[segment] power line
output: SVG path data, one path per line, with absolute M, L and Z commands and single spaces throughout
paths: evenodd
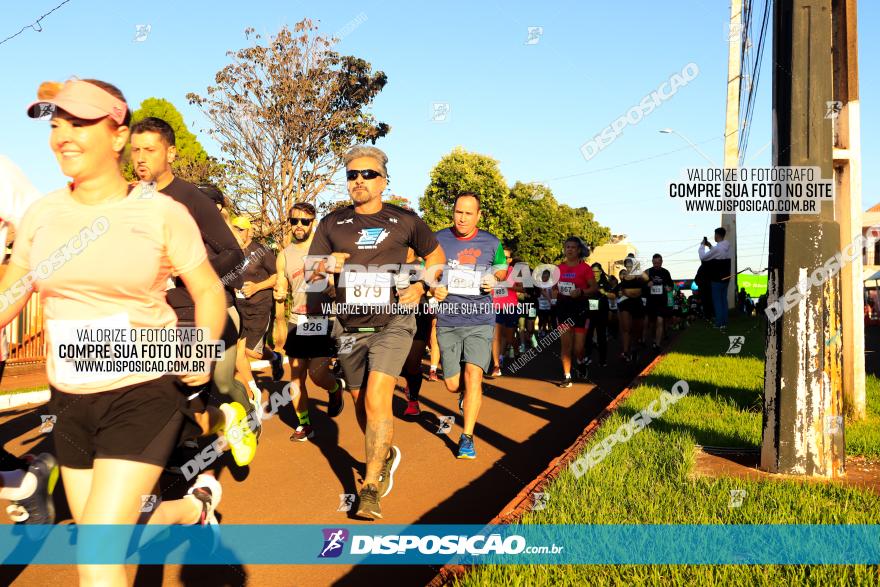
M 16 33 L 0 41 L 0 45 L 1 45 L 23 33 L 23 32 L 29 28 L 37 32 L 42 32 L 42 27 L 39 22 L 71 0 L 63 0 L 62 2 L 38 18 L 31 24 L 24 26 Z
M 616 165 L 568 175 L 544 180 L 540 180 L 536 183 L 562 180 L 611 170 L 631 165 L 658 158 L 679 152 L 689 150 L 693 147 L 686 146 L 681 148 L 654 155 L 639 159 L 626 162 Z M 719 136 L 694 144 L 700 145 L 724 138 Z
M 739 148 L 740 158 L 739 164 L 742 165 L 747 149 L 753 115 L 756 102 L 756 96 L 761 74 L 761 65 L 770 16 L 771 0 L 764 0 L 762 11 L 756 51 L 751 51 L 750 41 L 752 29 L 752 1 L 746 1 L 746 25 L 743 30 L 743 50 L 742 54 L 746 65 L 745 69 L 749 73 L 740 77 L 741 97 L 740 108 L 741 116 Z M 749 83 L 745 98 L 743 98 L 742 87 L 744 78 L 748 78 Z

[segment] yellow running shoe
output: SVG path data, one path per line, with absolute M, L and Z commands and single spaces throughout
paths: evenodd
M 236 402 L 221 405 L 221 409 L 226 413 L 225 407 L 233 411 L 234 415 L 231 423 L 227 422 L 219 432 L 226 438 L 236 464 L 241 467 L 248 465 L 253 459 L 256 452 L 257 440 L 248 420 L 248 416 L 243 406 Z

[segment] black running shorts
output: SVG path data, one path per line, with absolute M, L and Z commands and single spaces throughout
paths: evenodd
M 96 458 L 115 459 L 146 463 L 164 467 L 177 444 L 184 421 L 182 410 L 186 405 L 186 396 L 181 390 L 182 385 L 176 375 L 166 375 L 154 380 L 105 392 L 82 394 L 65 393 L 53 387 L 46 412 L 57 417 L 52 431 L 59 465 L 76 469 L 91 469 Z
M 336 356 L 335 342 L 330 334 L 322 335 L 305 335 L 301 334 L 296 324 L 290 323 L 284 347 L 286 355 L 291 358 L 307 359 L 316 358 L 326 358 Z M 335 320 L 331 319 L 328 325 L 328 331 L 332 331 Z
M 270 323 L 272 309 L 271 304 L 256 304 L 245 302 L 239 300 L 238 310 L 240 317 L 241 325 L 239 339 L 245 339 L 247 348 L 258 353 L 262 352 L 263 348 L 263 341 Z
M 630 314 L 633 319 L 640 319 L 644 317 L 645 313 L 645 308 L 642 302 L 641 298 L 625 298 L 621 297 L 619 301 L 618 306 L 619 312 L 626 312 Z
M 589 318 L 588 306 L 586 300 L 573 302 L 563 303 L 561 302 L 556 304 L 556 317 L 560 326 L 561 324 L 568 323 L 569 328 L 573 328 L 575 332 L 580 333 L 586 332 Z
M 668 305 L 668 301 L 665 295 L 663 296 L 648 296 L 647 301 L 646 312 L 648 316 L 654 317 L 658 316 L 664 318 L 671 316 L 671 309 Z
M 418 313 L 416 316 L 416 331 L 413 338 L 420 341 L 428 341 L 430 338 L 433 322 L 436 318 L 435 314 Z

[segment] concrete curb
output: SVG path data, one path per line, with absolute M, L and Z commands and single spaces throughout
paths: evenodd
M 551 461 L 547 468 L 517 494 L 487 525 L 512 524 L 519 520 L 532 506 L 532 494 L 540 491 L 559 475 L 572 462 L 576 460 L 582 449 L 603 423 L 631 393 L 633 389 L 637 388 L 666 354 L 665 350 L 647 365 L 608 405 L 597 417 L 590 422 L 578 438 L 562 454 Z M 451 584 L 454 579 L 463 577 L 470 568 L 464 565 L 444 565 L 427 587 L 440 587 Z M 680 332 L 668 342 L 667 349 L 678 339 Z
M 47 389 L 17 393 L 12 393 L 0 395 L 0 410 L 16 408 L 28 404 L 38 404 L 47 402 L 50 398 L 50 392 L 48 388 Z

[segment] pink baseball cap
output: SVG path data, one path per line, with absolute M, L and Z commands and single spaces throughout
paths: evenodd
M 80 80 L 68 80 L 54 97 L 35 101 L 27 107 L 28 116 L 32 118 L 42 118 L 53 112 L 57 108 L 61 109 L 78 118 L 86 120 L 94 120 L 108 116 L 118 124 L 123 124 L 127 110 L 125 102 L 117 98 L 105 90 L 91 83 Z

